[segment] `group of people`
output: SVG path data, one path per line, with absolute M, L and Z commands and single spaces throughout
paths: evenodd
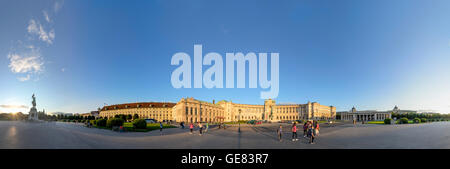
M 308 138 L 309 138 L 309 143 L 311 144 L 315 144 L 314 141 L 314 140 L 319 134 L 320 127 L 318 122 L 314 120 L 315 121 L 308 121 L 304 123 L 303 128 L 303 137 Z M 298 141 L 297 128 L 297 124 L 298 123 L 294 122 L 291 128 L 292 134 L 292 141 Z M 279 141 L 281 142 L 282 140 L 282 125 L 280 125 L 277 131 Z
M 203 129 L 205 128 L 204 132 L 206 133 L 208 131 L 209 127 L 209 123 L 206 123 L 206 124 L 204 127 L 202 123 L 198 122 L 197 125 L 197 126 L 199 129 L 199 135 L 201 136 L 203 133 Z M 195 127 L 193 123 L 191 123 L 189 124 L 190 134 L 193 134 L 194 127 Z M 183 122 L 179 125 L 181 125 L 182 129 L 184 129 L 184 124 Z

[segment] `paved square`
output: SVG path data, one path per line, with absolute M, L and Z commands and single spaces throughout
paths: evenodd
M 143 133 L 138 132 L 120 133 L 102 129 L 92 128 L 87 128 L 79 124 L 57 122 L 41 123 L 32 123 L 9 121 L 0 121 L 0 148 L 53 149 L 67 148 L 72 149 L 84 148 L 89 149 L 102 149 L 106 148 L 119 149 L 175 148 L 190 149 L 214 148 L 225 149 L 255 149 L 259 148 L 294 149 L 319 148 L 348 148 L 352 149 L 367 148 L 402 148 L 427 149 L 431 148 L 446 149 L 450 148 L 450 122 L 440 122 L 421 124 L 395 125 L 357 125 L 345 124 L 332 127 L 323 125 L 321 132 L 314 145 L 307 144 L 307 139 L 302 137 L 302 132 L 298 132 L 300 140 L 295 142 L 291 142 L 290 124 L 284 124 L 283 142 L 278 142 L 276 134 L 276 127 L 280 124 L 264 124 L 257 126 L 241 125 L 242 133 L 238 134 L 236 126 L 225 129 L 212 128 L 205 134 L 199 136 L 197 131 L 189 135 L 189 130 L 177 128 L 165 129 L 160 137 L 159 130 Z

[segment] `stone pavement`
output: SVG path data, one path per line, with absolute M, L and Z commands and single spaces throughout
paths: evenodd
M 393 125 L 358 125 L 354 126 L 350 124 L 338 125 L 334 127 L 323 126 L 314 146 L 307 143 L 307 139 L 302 137 L 302 131 L 298 131 L 299 141 L 291 142 L 290 124 L 283 124 L 283 142 L 277 141 L 276 129 L 280 124 L 264 124 L 256 126 L 242 125 L 240 135 L 237 131 L 237 127 L 232 127 L 225 129 L 212 128 L 205 134 L 199 137 L 197 129 L 193 134 L 189 134 L 189 129 L 182 129 L 178 128 L 164 129 L 164 135 L 160 136 L 159 130 L 148 132 L 134 132 L 120 133 L 103 129 L 87 128 L 79 124 L 57 122 L 43 123 L 32 123 L 8 121 L 0 121 L 0 148 L 60 149 L 64 148 L 73 149 L 129 149 L 166 148 L 197 149 L 208 148 L 231 149 L 274 149 L 284 149 L 329 148 L 346 149 L 373 148 L 377 149 L 382 148 L 450 148 L 450 122 L 439 122 L 423 124 Z

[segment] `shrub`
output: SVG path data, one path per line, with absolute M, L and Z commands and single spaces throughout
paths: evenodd
M 393 119 L 388 118 L 384 120 L 384 124 L 391 124 L 391 120 Z
M 137 129 L 146 129 L 147 127 L 147 122 L 143 119 L 135 119 L 133 122 L 133 127 Z
M 416 117 L 416 118 L 413 119 L 413 122 L 416 123 L 420 123 L 421 121 L 421 119 Z
M 399 119 L 399 124 L 408 124 L 408 118 L 404 117 L 404 118 Z
M 427 121 L 427 119 L 425 118 L 421 118 L 421 122 L 424 123 L 428 122 Z
M 89 122 L 93 125 L 97 124 L 96 123 L 96 120 L 89 120 Z
M 106 127 L 107 121 L 106 119 L 100 119 L 96 120 L 95 124 L 98 126 L 105 127 Z
M 113 118 L 108 120 L 107 119 L 106 127 L 110 128 L 114 126 L 122 126 L 124 122 L 125 121 L 121 118 Z

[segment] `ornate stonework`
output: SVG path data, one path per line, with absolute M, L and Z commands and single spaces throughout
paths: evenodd
M 306 104 L 295 104 L 277 105 L 275 100 L 269 99 L 265 100 L 263 105 L 241 104 L 235 103 L 230 101 L 208 102 L 197 100 L 193 98 L 183 98 L 177 103 L 153 103 L 154 107 L 149 106 L 147 103 L 135 103 L 105 106 L 100 112 L 100 117 L 106 117 L 110 118 L 120 114 L 130 115 L 138 114 L 140 118 L 153 118 L 159 121 L 171 121 L 192 123 L 199 122 L 226 122 L 242 120 L 258 120 L 273 121 L 304 120 L 322 120 L 335 119 L 336 111 L 335 107 L 321 105 L 316 102 L 309 102 Z M 169 106 L 166 107 L 160 107 L 165 104 Z

